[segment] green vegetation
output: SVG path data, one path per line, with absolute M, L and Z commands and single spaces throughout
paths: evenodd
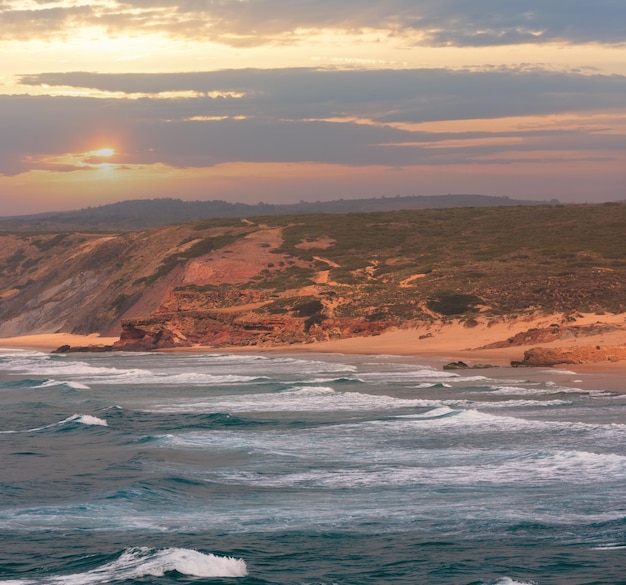
M 309 262 L 318 257 L 339 266 L 330 269 L 330 281 L 359 288 L 361 292 L 352 292 L 380 308 L 368 318 L 378 320 L 388 315 L 404 317 L 411 313 L 419 316 L 414 300 L 426 301 L 429 310 L 445 316 L 462 315 L 473 312 L 478 304 L 484 304 L 492 314 L 537 308 L 553 310 L 626 310 L 626 205 L 622 204 L 598 205 L 546 205 L 534 207 L 459 208 L 362 214 L 298 216 L 263 218 L 260 223 L 285 227 L 280 252 Z M 423 277 L 410 283 L 409 290 L 398 288 L 399 283 L 417 275 Z M 385 299 L 390 290 L 394 291 L 391 300 Z M 360 313 L 357 306 L 350 311 Z
M 436 299 L 432 299 L 427 302 L 427 306 L 430 310 L 445 316 L 461 315 L 468 312 L 476 311 L 476 306 L 482 302 L 481 299 L 474 295 L 469 294 L 447 293 L 443 292 L 438 294 Z
M 312 284 L 312 278 L 316 272 L 312 268 L 302 267 L 293 265 L 281 270 L 273 271 L 264 271 L 261 276 L 256 277 L 249 285 L 256 289 L 270 289 L 278 292 L 293 289 L 301 288 Z
M 42 320 L 55 321 L 60 310 L 83 332 L 113 326 L 120 313 L 128 310 L 173 312 L 230 309 L 224 312 L 234 319 L 237 306 L 261 315 L 301 319 L 309 329 L 329 318 L 361 320 L 373 324 L 461 318 L 469 327 L 480 315 L 498 317 L 537 311 L 572 312 L 626 312 L 626 204 L 600 205 L 557 205 L 431 209 L 369 213 L 297 215 L 202 221 L 141 232 L 110 235 L 63 232 L 6 234 L 0 248 L 0 292 L 3 296 L 0 323 L 24 315 L 35 298 L 46 299 Z M 204 270 L 201 283 L 215 273 L 215 283 L 182 285 L 171 293 L 166 286 L 147 292 L 145 286 L 170 275 L 180 264 L 218 250 L 219 270 Z M 235 281 L 228 272 L 229 247 L 237 242 L 237 262 L 248 244 L 250 268 L 241 274 L 257 274 L 247 282 Z M 269 228 L 281 229 L 263 234 L 254 233 Z M 249 234 L 256 236 L 240 243 Z

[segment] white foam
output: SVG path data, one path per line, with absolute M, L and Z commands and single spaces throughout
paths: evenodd
M 83 383 L 75 381 L 61 381 L 53 379 L 50 379 L 35 386 L 37 388 L 42 388 L 60 386 L 66 386 L 73 389 L 87 390 L 91 388 Z
M 114 367 L 108 367 L 94 366 L 82 361 L 61 360 L 56 357 L 52 358 L 48 355 L 35 353 L 17 357 L 2 367 L 14 371 L 21 371 L 36 375 L 52 376 L 57 378 L 69 376 L 74 377 L 80 377 L 82 381 L 64 382 L 50 380 L 48 385 L 66 384 L 77 389 L 89 389 L 88 383 L 111 384 L 130 383 L 137 384 L 208 385 L 235 384 L 258 380 L 260 376 L 251 376 L 226 373 L 220 374 L 196 372 L 172 373 L 164 373 L 154 372 L 148 369 L 122 369 Z
M 420 380 L 461 379 L 460 375 L 454 372 L 437 370 L 429 368 L 423 368 L 418 370 L 399 371 L 395 370 L 391 371 L 372 372 L 359 374 L 362 379 L 374 381 L 381 380 L 391 382 L 408 382 Z M 482 377 L 476 379 L 486 379 Z
M 175 548 L 156 550 L 144 548 L 132 548 L 125 551 L 119 559 L 108 565 L 104 565 L 99 571 L 104 570 L 119 579 L 122 571 L 124 578 L 136 578 L 144 576 L 162 576 L 169 572 L 176 571 L 181 574 L 194 577 L 243 577 L 248 574 L 246 564 L 243 560 L 230 557 L 221 557 L 211 554 L 205 554 L 194 550 Z
M 597 551 L 606 550 L 619 550 L 626 549 L 626 544 L 618 543 L 607 543 L 607 544 L 595 546 L 596 547 L 592 547 L 592 550 L 599 550 Z
M 41 431 L 64 425 L 69 423 L 76 422 L 88 426 L 102 426 L 107 427 L 108 425 L 107 421 L 103 419 L 90 415 L 73 414 L 72 416 L 55 423 L 25 430 L 20 430 L 0 431 L 0 434 L 28 433 Z
M 64 382 L 64 384 L 71 388 L 75 389 L 84 390 L 89 390 L 90 388 L 89 386 L 83 383 L 74 381 L 69 381 L 71 382 Z
M 456 450 L 441 454 L 437 460 L 433 460 L 432 453 L 425 450 L 396 450 L 390 451 L 383 446 L 374 446 L 368 455 L 372 462 L 356 470 L 349 465 L 358 453 L 348 442 L 343 453 L 333 453 L 334 469 L 296 470 L 282 474 L 268 475 L 263 469 L 257 472 L 225 470 L 219 473 L 221 482 L 277 488 L 297 488 L 301 487 L 331 489 L 376 488 L 387 486 L 399 487 L 420 485 L 439 486 L 459 486 L 480 485 L 511 486 L 559 483 L 574 485 L 589 484 L 596 485 L 599 477 L 611 477 L 613 481 L 626 480 L 626 458 L 613 455 L 602 455 L 580 452 L 545 452 L 493 453 L 486 456 L 482 450 Z M 289 455 L 290 447 L 286 439 L 281 445 L 276 442 L 272 445 L 271 452 Z M 330 451 L 327 443 L 322 440 L 317 448 L 317 456 L 321 457 Z M 570 521 L 565 514 L 558 521 L 566 522 Z M 310 446 L 306 451 L 310 456 L 315 450 Z M 608 512 L 609 518 L 614 520 L 614 512 Z M 572 518 L 572 523 L 580 522 L 580 518 Z M 239 446 L 253 447 L 243 443 Z
M 486 380 L 490 380 L 491 379 L 485 376 L 470 376 L 468 377 L 459 377 L 457 381 L 456 379 L 455 381 L 464 383 L 469 382 L 481 382 Z
M 397 418 L 408 419 L 433 419 L 451 415 L 455 415 L 460 413 L 461 411 L 453 409 L 447 406 L 443 406 L 434 408 L 424 413 L 408 415 Z
M 509 577 L 505 577 L 489 583 L 488 585 L 536 585 L 536 582 L 532 581 L 518 581 L 513 579 Z
M 45 583 L 64 585 L 93 585 L 124 581 L 146 577 L 163 577 L 166 573 L 175 571 L 185 576 L 203 578 L 228 577 L 245 577 L 248 573 L 245 561 L 230 557 L 222 557 L 211 554 L 206 554 L 193 550 L 174 548 L 156 550 L 142 547 L 126 549 L 119 558 L 96 569 L 82 573 L 46 578 Z M 8 581 L 0 581 L 0 585 L 30 585 L 40 582 L 32 580 L 12 580 Z
M 547 383 L 545 387 L 539 386 L 526 387 L 514 386 L 503 386 L 493 385 L 489 387 L 493 394 L 508 395 L 540 395 L 563 394 L 569 393 L 588 394 L 592 394 L 595 392 L 593 391 L 584 390 L 576 387 L 567 387 L 559 386 L 553 383 Z
M 59 424 L 63 424 L 67 422 L 71 422 L 75 421 L 88 426 L 109 426 L 106 420 L 90 415 L 83 415 L 75 414 Z
M 502 401 L 483 403 L 480 404 L 481 408 L 506 408 L 533 407 L 531 408 L 540 407 L 551 407 L 572 405 L 572 401 L 560 400 L 502 400 Z
M 209 401 L 197 402 L 178 402 L 174 400 L 165 404 L 158 404 L 146 410 L 150 412 L 184 413 L 249 412 L 285 412 L 304 411 L 313 412 L 342 411 L 386 410 L 402 408 L 441 406 L 442 401 L 397 398 L 386 395 L 377 395 L 354 392 L 340 392 L 328 386 L 296 386 L 285 391 L 277 393 L 261 393 L 232 396 L 215 397 Z

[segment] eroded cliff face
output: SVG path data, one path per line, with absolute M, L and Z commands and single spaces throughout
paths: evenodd
M 111 235 L 75 233 L 69 234 L 18 235 L 0 235 L 0 336 L 9 336 L 55 332 L 117 334 L 120 330 L 120 318 L 124 316 L 147 315 L 158 309 L 183 276 L 185 253 L 194 243 L 219 239 L 225 230 L 212 228 L 197 230 L 190 226 L 174 226 L 169 228 L 135 233 Z M 233 239 L 241 232 L 235 229 Z M 177 261 L 179 253 L 182 257 L 181 263 Z
M 374 321 L 335 315 L 337 306 L 351 304 L 351 285 L 340 286 L 343 297 L 331 290 L 326 273 L 314 258 L 305 260 L 277 251 L 282 243 L 282 229 L 256 225 L 248 221 L 223 229 L 181 226 L 134 234 L 107 235 L 67 234 L 62 236 L 4 236 L 4 257 L 8 267 L 1 304 L 0 336 L 53 332 L 120 334 L 120 340 L 111 349 L 144 350 L 201 344 L 215 346 L 285 345 L 359 335 L 374 335 L 397 323 L 395 319 Z M 267 280 L 279 282 L 273 286 L 263 285 Z

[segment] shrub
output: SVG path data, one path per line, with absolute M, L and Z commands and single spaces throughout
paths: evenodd
M 474 295 L 454 293 L 440 293 L 436 299 L 432 299 L 427 302 L 427 308 L 442 315 L 450 316 L 463 314 L 475 310 L 475 305 L 482 303 L 481 299 Z

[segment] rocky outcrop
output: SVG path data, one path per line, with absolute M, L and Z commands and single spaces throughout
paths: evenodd
M 465 362 L 461 361 L 452 362 L 447 364 L 443 366 L 443 370 L 454 370 L 477 369 L 488 369 L 496 366 L 489 364 L 476 364 L 470 365 Z
M 614 325 L 599 322 L 590 325 L 552 324 L 547 327 L 533 328 L 520 332 L 515 335 L 504 340 L 496 342 L 483 346 L 477 349 L 497 349 L 516 346 L 531 345 L 541 343 L 549 343 L 560 340 L 580 338 L 609 333 L 619 328 Z
M 272 316 L 213 311 L 177 311 L 170 313 L 163 312 L 149 317 L 123 320 L 121 338 L 112 345 L 104 346 L 93 345 L 81 347 L 61 346 L 54 353 L 121 351 L 149 351 L 179 347 L 201 346 L 216 347 L 237 347 L 282 346 L 353 337 L 378 335 L 390 327 L 390 322 L 366 322 L 356 319 L 320 318 L 311 322 L 310 318 L 300 318 L 288 316 Z
M 51 353 L 95 353 L 119 351 L 148 351 L 178 347 L 183 347 L 191 345 L 186 340 L 167 328 L 162 327 L 158 321 L 154 320 L 140 327 L 127 323 L 123 326 L 120 339 L 111 345 L 98 345 L 78 346 L 62 345 Z
M 530 349 L 524 352 L 524 357 L 522 361 L 515 361 L 510 364 L 514 367 L 522 367 L 526 366 L 539 367 L 549 367 L 564 364 L 582 364 L 606 362 L 615 362 L 626 360 L 626 345 L 621 345 L 617 346 L 599 346 L 565 347 L 550 348 L 540 347 Z
M 356 319 L 320 318 L 313 321 L 309 318 L 300 318 L 287 315 L 275 316 L 250 313 L 210 311 L 177 311 L 169 313 L 162 313 L 143 319 L 127 319 L 122 321 L 122 334 L 119 342 L 114 343 L 114 349 L 135 350 L 145 350 L 196 345 L 217 347 L 238 346 L 272 346 L 287 345 L 359 336 L 377 335 L 389 328 L 391 324 L 387 322 L 366 322 Z
M 119 340 L 113 344 L 112 349 L 115 351 L 149 351 L 157 349 L 165 349 L 177 347 L 182 347 L 190 345 L 184 337 L 178 335 L 169 329 L 161 327 L 158 321 L 154 321 L 146 326 L 140 327 L 127 322 L 123 325 L 121 334 Z

